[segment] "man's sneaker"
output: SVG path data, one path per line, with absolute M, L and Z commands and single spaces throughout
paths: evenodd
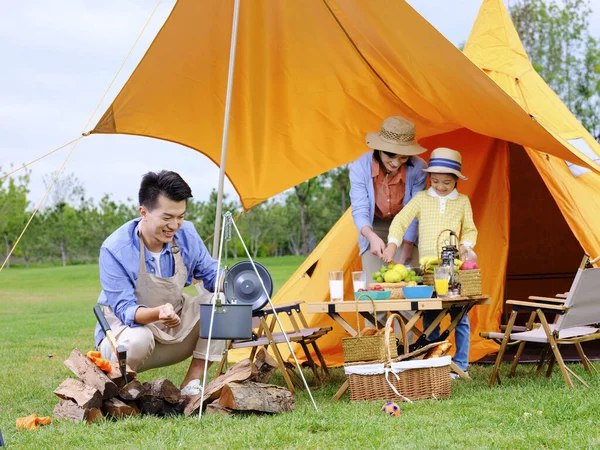
M 200 379 L 196 379 L 191 381 L 182 389 L 181 388 L 180 394 L 183 396 L 189 396 L 200 395 L 202 392 L 202 387 Z
M 458 373 L 454 372 L 450 372 L 450 376 L 452 380 L 460 379 L 460 375 Z M 467 375 L 468 375 L 468 371 L 463 372 Z

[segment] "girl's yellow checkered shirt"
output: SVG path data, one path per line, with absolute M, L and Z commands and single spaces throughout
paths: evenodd
M 445 197 L 440 197 L 431 187 L 429 190 L 420 192 L 395 216 L 389 229 L 388 243 L 393 243 L 399 246 L 406 230 L 415 217 L 419 220 L 418 224 L 419 253 L 420 257 L 429 256 L 438 256 L 442 245 L 438 248 L 437 238 L 444 229 L 452 229 L 459 237 L 460 243 L 472 247 L 476 246 L 477 230 L 474 223 L 471 205 L 468 197 L 454 190 Z

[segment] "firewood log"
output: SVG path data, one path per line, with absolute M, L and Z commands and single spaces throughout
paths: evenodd
M 271 379 L 275 371 L 278 367 L 277 361 L 262 347 L 261 347 L 256 354 L 255 363 L 258 372 L 255 378 L 256 382 L 267 383 Z
M 55 407 L 53 411 L 53 417 L 57 419 L 65 419 L 70 420 L 76 423 L 83 421 L 89 423 L 94 422 L 103 418 L 103 415 L 100 409 L 96 408 L 83 408 L 71 400 L 61 400 Z
M 107 373 L 108 378 L 116 384 L 119 389 L 125 385 L 125 381 L 122 375 L 118 362 L 111 362 L 111 372 Z M 128 366 L 126 366 L 126 373 L 128 382 L 134 380 L 137 374 Z
M 288 390 L 278 386 L 248 381 L 241 383 L 234 382 L 226 384 L 223 389 L 219 401 L 220 405 L 233 410 L 240 411 L 256 411 L 272 413 L 292 412 L 295 408 L 295 400 L 293 394 Z
M 120 398 L 127 401 L 131 401 L 136 400 L 146 394 L 146 389 L 139 380 L 133 379 L 132 381 L 120 388 L 118 394 Z
M 66 378 L 54 392 L 58 397 L 75 401 L 80 406 L 85 409 L 96 408 L 100 408 L 102 404 L 102 395 L 99 390 L 93 387 L 86 385 L 82 381 L 70 378 Z
M 112 399 L 105 400 L 102 406 L 102 411 L 104 415 L 118 419 L 125 417 L 139 415 L 140 411 L 136 404 L 127 404 L 123 402 L 117 398 L 110 398 Z
M 143 396 L 136 401 L 141 413 L 144 414 L 157 415 L 161 415 L 165 404 L 164 400 L 151 396 Z
M 223 374 L 211 381 L 206 387 L 204 394 L 204 408 L 211 401 L 220 397 L 224 385 L 230 382 L 241 381 L 252 379 L 256 376 L 258 371 L 254 363 L 252 363 L 248 358 L 233 365 Z M 200 406 L 200 395 L 191 397 L 185 408 L 185 415 L 188 416 L 196 412 L 197 413 Z
M 180 389 L 174 385 L 171 381 L 165 378 L 161 378 L 150 382 L 143 383 L 143 387 L 144 387 L 146 391 L 146 395 L 155 397 L 161 399 L 163 399 L 167 402 L 174 404 L 179 402 L 180 398 Z
M 227 415 L 233 415 L 233 411 L 221 405 L 220 405 L 218 400 L 215 400 L 207 406 L 205 413 L 205 414 L 210 415 L 210 414 Z
M 116 384 L 108 378 L 106 374 L 77 349 L 74 349 L 68 359 L 64 361 L 64 365 L 68 368 L 85 384 L 100 391 L 104 400 L 116 396 L 118 390 Z

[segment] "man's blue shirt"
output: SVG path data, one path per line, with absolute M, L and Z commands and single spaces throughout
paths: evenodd
M 121 322 L 129 327 L 140 326 L 134 322 L 135 313 L 139 305 L 134 294 L 139 273 L 140 263 L 140 239 L 138 235 L 139 224 L 141 217 L 126 223 L 110 235 L 104 242 L 101 248 L 99 258 L 101 291 L 98 301 L 100 305 L 111 307 L 114 313 Z M 185 286 L 191 284 L 193 278 L 204 281 L 204 287 L 211 292 L 214 288 L 218 263 L 212 258 L 203 242 L 191 222 L 185 221 L 175 235 L 175 240 L 179 246 L 184 265 L 188 270 L 188 278 Z M 160 272 L 163 278 L 174 276 L 174 260 L 171 250 L 171 244 L 167 244 L 162 250 L 160 256 Z M 145 254 L 146 271 L 150 274 L 155 274 L 157 261 L 146 249 Z M 97 324 L 95 336 L 96 346 L 105 337 L 101 329 Z

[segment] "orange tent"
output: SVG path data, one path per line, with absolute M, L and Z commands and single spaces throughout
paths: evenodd
M 470 360 L 475 361 L 496 350 L 495 344 L 479 337 L 479 331 L 497 329 L 503 312 L 504 298 L 523 298 L 534 293 L 551 296 L 568 289 L 585 250 L 592 255 L 600 254 L 600 231 L 592 225 L 600 223 L 600 176 L 542 151 L 464 130 L 421 139 L 421 144 L 429 148 L 442 145 L 461 150 L 469 182 L 460 182 L 460 190 L 470 196 L 480 236 L 476 250 L 481 260 L 484 291 L 492 294 L 493 305 L 475 308 L 470 314 L 472 333 Z M 485 0 L 463 52 L 533 117 L 561 139 L 572 142 L 598 162 L 600 147 L 532 67 L 509 16 L 501 0 Z M 345 270 L 346 298 L 353 296 L 349 273 L 362 267 L 356 242 L 357 233 L 348 210 L 304 263 L 277 294 L 276 301 L 293 298 L 309 301 L 328 301 L 328 270 Z M 320 346 L 328 364 L 342 364 L 340 339 L 346 335 L 343 329 L 325 316 L 314 316 L 309 326 L 334 326 L 333 332 L 319 340 Z M 354 317 L 347 317 L 348 322 L 353 323 Z M 311 276 L 305 275 L 310 267 Z
M 311 0 L 300 2 L 241 2 L 226 173 L 239 194 L 246 209 L 307 179 L 351 161 L 365 151 L 364 135 L 378 128 L 383 118 L 399 114 L 416 122 L 420 143 L 429 149 L 442 144 L 462 151 L 467 181 L 459 189 L 471 197 L 480 234 L 477 250 L 484 273 L 484 287 L 495 303 L 471 314 L 474 332 L 496 326 L 501 314 L 511 226 L 512 155 L 524 146 L 582 246 L 591 253 L 600 252 L 600 244 L 591 227 L 597 206 L 589 194 L 600 172 L 598 147 L 569 113 L 546 112 L 544 89 L 548 89 L 532 70 L 522 74 L 523 61 L 513 53 L 518 38 L 500 1 L 486 0 L 466 50 L 469 57 L 487 71 L 482 71 L 403 1 Z M 219 161 L 233 1 L 211 2 L 180 0 L 129 80 L 92 132 L 142 135 L 181 143 Z M 276 301 L 324 301 L 328 289 L 323 274 L 331 267 L 352 269 L 356 230 L 347 226 L 347 214 L 276 297 Z M 334 332 L 324 342 L 330 363 L 340 362 L 339 340 Z M 515 72 L 522 81 L 531 80 L 531 88 L 523 90 L 499 82 L 503 73 L 513 85 Z M 474 340 L 471 358 L 477 358 L 493 350 L 493 345 Z M 595 171 L 574 178 L 564 160 Z M 311 264 L 317 264 L 311 277 L 300 278 Z M 476 49 L 489 48 L 495 59 L 488 55 Z M 333 232 L 337 232 L 336 245 L 330 245 Z M 540 111 L 527 109 L 539 101 Z M 574 132 L 563 133 L 566 123 Z M 519 94 L 526 93 L 527 107 Z

